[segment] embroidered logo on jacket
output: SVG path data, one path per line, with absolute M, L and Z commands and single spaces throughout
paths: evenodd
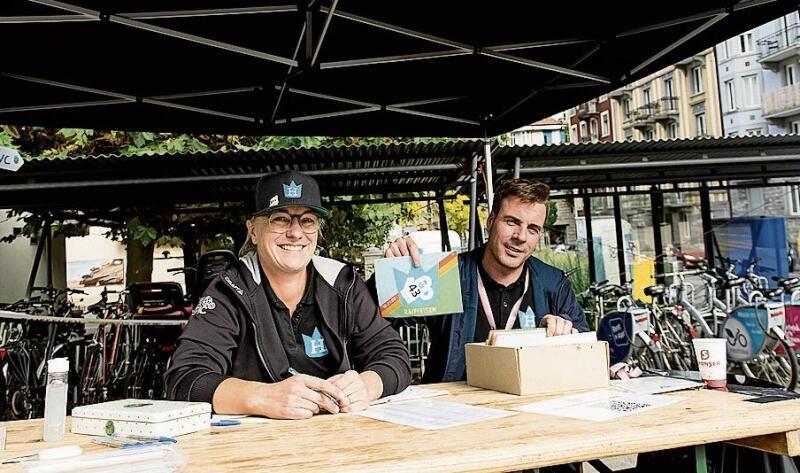
M 205 315 L 207 310 L 213 310 L 216 306 L 216 305 L 211 296 L 206 296 L 201 298 L 198 302 L 197 306 L 194 308 L 193 313 L 201 315 Z
M 536 324 L 535 315 L 531 307 L 528 307 L 526 311 L 519 311 L 518 314 L 520 328 L 535 328 Z
M 283 183 L 283 189 L 285 198 L 300 198 L 302 191 L 302 184 L 298 185 L 292 180 L 288 185 Z
M 239 295 L 243 295 L 243 290 L 236 285 L 231 280 L 228 276 L 225 276 L 224 279 Z
M 311 358 L 319 358 L 327 355 L 328 351 L 324 339 L 316 327 L 311 337 L 304 334 L 302 335 L 304 343 L 306 355 Z

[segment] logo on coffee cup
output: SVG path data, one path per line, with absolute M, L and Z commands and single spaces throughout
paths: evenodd
M 709 351 L 710 350 L 701 350 L 700 354 L 701 360 L 708 360 L 710 356 Z

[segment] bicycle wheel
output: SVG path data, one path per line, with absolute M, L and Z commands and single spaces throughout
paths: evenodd
M 741 363 L 742 371 L 748 376 L 767 381 L 781 386 L 788 390 L 796 390 L 798 379 L 798 362 L 796 354 L 790 344 L 785 339 L 778 339 L 779 344 L 774 348 L 770 350 L 766 350 L 758 355 L 752 360 Z M 783 346 L 783 353 L 776 353 L 777 346 Z
M 676 316 L 666 316 L 666 329 L 662 336 L 662 346 L 667 353 L 667 357 L 672 368 L 677 370 L 686 371 L 696 369 L 696 362 L 693 347 L 691 333 L 685 323 Z
M 663 358 L 664 352 L 654 350 L 649 347 L 645 347 L 636 350 L 631 357 L 634 365 L 639 367 L 644 370 L 661 370 L 665 369 L 665 366 Z

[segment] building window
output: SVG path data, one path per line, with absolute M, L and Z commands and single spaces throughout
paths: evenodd
M 673 80 L 670 76 L 670 78 L 664 80 L 664 94 L 665 99 L 664 108 L 668 110 L 676 110 L 676 102 L 677 102 L 674 98 L 674 87 Z
M 702 66 L 698 66 L 691 70 L 692 82 L 692 94 L 698 94 L 703 92 L 702 77 Z
M 642 89 L 642 99 L 643 97 L 642 103 L 643 105 L 648 106 L 651 102 L 651 98 L 650 89 L 648 88 L 646 89 Z
M 794 85 L 796 83 L 795 72 L 795 64 L 788 64 L 784 66 L 786 86 Z
M 698 137 L 706 135 L 706 122 L 705 113 L 700 113 L 695 115 L 696 135 Z
M 577 125 L 571 125 L 570 131 L 571 139 L 572 142 L 575 143 L 579 142 L 578 132 L 577 127 Z
M 610 125 L 609 112 L 605 111 L 601 113 L 601 136 L 605 137 L 610 135 Z
M 728 111 L 734 111 L 736 108 L 734 81 L 732 78 L 731 80 L 725 81 L 725 88 L 727 96 Z
M 670 122 L 668 126 L 668 136 L 670 139 L 674 139 L 678 138 L 678 126 L 677 122 Z
M 791 133 L 796 134 L 800 134 L 800 121 L 795 121 L 791 122 Z
M 747 107 L 752 107 L 760 105 L 760 96 L 757 75 L 752 75 L 742 77 L 743 85 L 743 105 Z
M 763 132 L 764 131 L 760 128 L 757 128 L 753 129 L 748 129 L 746 132 L 747 136 L 761 136 Z
M 796 185 L 790 186 L 790 191 L 789 195 L 790 199 L 790 213 L 793 215 L 800 215 L 800 186 Z
M 730 53 L 729 42 L 728 40 L 727 40 L 723 42 L 722 53 L 723 59 L 727 59 L 731 57 Z
M 753 33 L 744 33 L 746 34 L 739 35 L 739 39 L 740 51 L 744 54 L 749 53 L 753 51 Z
M 645 139 L 649 141 L 651 141 L 655 139 L 655 135 L 654 130 L 650 129 L 649 129 L 645 132 L 644 137 Z
M 590 121 L 590 127 L 591 139 L 593 142 L 598 140 L 598 124 L 596 119 L 592 118 Z
M 549 131 L 543 131 L 542 134 L 543 140 L 543 144 L 546 145 L 550 144 L 552 143 L 551 132 Z
M 580 141 L 588 141 L 589 137 L 587 131 L 587 125 L 585 121 L 580 122 Z
M 629 98 L 625 98 L 622 102 L 622 106 L 625 119 L 625 120 L 629 120 L 631 117 L 630 118 L 631 108 L 631 101 Z

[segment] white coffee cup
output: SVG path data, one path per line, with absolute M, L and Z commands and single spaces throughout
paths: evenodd
M 726 346 L 727 340 L 723 338 L 696 338 L 692 340 L 702 380 L 710 388 L 720 390 L 727 390 L 726 386 L 727 374 L 727 355 Z

